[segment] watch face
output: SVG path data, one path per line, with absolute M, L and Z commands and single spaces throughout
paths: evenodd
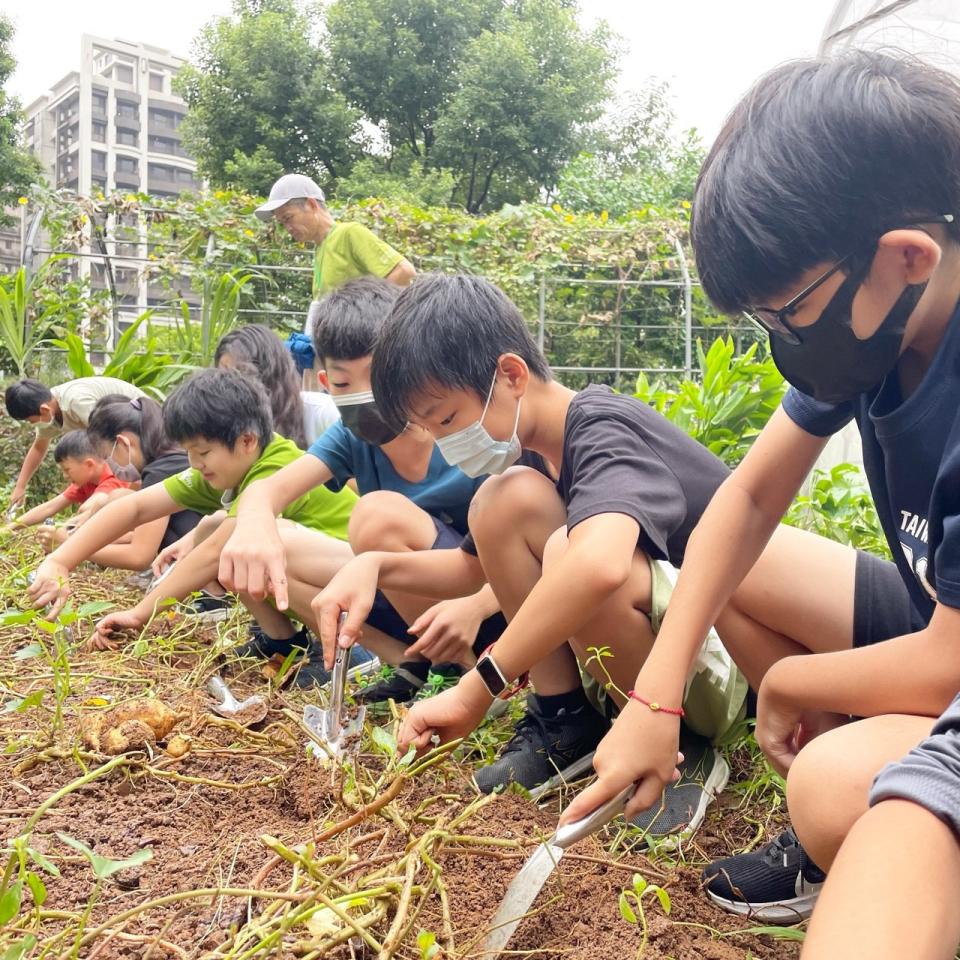
M 502 693 L 506 686 L 506 682 L 499 669 L 488 654 L 481 657 L 477 662 L 476 667 L 477 671 L 491 695 L 495 697 Z

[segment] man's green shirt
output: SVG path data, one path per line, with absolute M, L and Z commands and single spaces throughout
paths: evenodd
M 314 278 L 313 295 L 315 299 L 354 278 L 366 276 L 384 278 L 404 259 L 401 254 L 360 223 L 336 223 L 316 250 L 314 264 Z
M 230 516 L 235 516 L 238 498 L 248 486 L 256 480 L 268 477 L 304 454 L 291 440 L 275 435 L 235 490 L 221 491 L 211 486 L 196 469 L 190 468 L 163 481 L 167 493 L 182 509 L 191 509 L 203 514 L 209 514 L 225 508 Z M 313 530 L 317 530 L 344 541 L 348 539 L 348 523 L 357 495 L 347 487 L 335 493 L 321 485 L 292 502 L 282 511 L 281 516 Z

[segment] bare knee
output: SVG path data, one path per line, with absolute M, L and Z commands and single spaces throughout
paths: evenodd
M 469 514 L 469 525 L 471 533 L 478 544 L 495 544 L 507 537 L 515 536 L 518 531 L 533 522 L 546 522 L 546 526 L 551 532 L 564 523 L 565 513 L 554 483 L 543 475 L 529 467 L 513 467 L 501 475 L 488 478 L 474 495 Z
M 348 531 L 350 545 L 355 553 L 373 550 L 397 552 L 411 550 L 429 549 L 436 537 L 436 529 L 430 516 L 401 494 L 388 491 L 378 491 L 367 494 L 360 498 L 352 511 Z

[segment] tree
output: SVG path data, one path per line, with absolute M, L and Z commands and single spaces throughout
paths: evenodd
M 669 206 L 692 198 L 695 181 L 704 156 L 703 146 L 695 129 L 676 135 L 675 116 L 670 100 L 668 86 L 664 81 L 651 80 L 645 87 L 614 102 L 591 133 L 589 148 L 572 159 L 559 177 L 555 198 L 562 206 L 570 210 L 598 212 L 605 210 L 614 217 L 649 206 Z
M 41 168 L 36 158 L 22 146 L 19 130 L 23 117 L 18 100 L 7 93 L 5 87 L 17 64 L 9 51 L 14 31 L 13 25 L 7 17 L 0 15 L 0 225 L 8 225 L 14 221 L 3 211 L 28 192 L 30 186 L 40 178 Z
M 552 188 L 562 167 L 582 147 L 586 127 L 600 116 L 611 83 L 615 59 L 611 35 L 603 23 L 588 34 L 578 26 L 573 8 L 559 0 L 526 0 L 502 11 L 496 31 L 485 31 L 466 47 L 457 90 L 438 123 L 435 160 L 460 172 L 460 197 L 469 212 L 535 197 L 541 188 Z
M 197 160 L 200 173 L 216 186 L 234 185 L 255 194 L 264 194 L 281 172 L 304 172 L 324 184 L 347 172 L 360 152 L 359 116 L 335 88 L 325 53 L 313 39 L 317 24 L 291 0 L 235 0 L 233 17 L 219 17 L 203 29 L 196 43 L 196 62 L 181 69 L 176 86 L 190 108 L 181 128 L 187 145 Z
M 458 184 L 454 197 L 473 213 L 509 201 L 533 198 L 552 185 L 564 163 L 582 147 L 585 127 L 598 117 L 608 93 L 615 57 L 609 32 L 604 24 L 587 33 L 577 25 L 575 4 L 565 0 L 459 0 L 455 4 L 438 0 L 333 0 L 326 17 L 330 55 L 343 95 L 379 127 L 388 147 L 387 168 L 408 153 L 421 160 L 425 169 L 450 168 Z

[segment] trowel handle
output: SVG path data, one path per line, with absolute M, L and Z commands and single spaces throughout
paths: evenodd
M 341 648 L 339 644 L 340 631 L 347 619 L 347 614 L 345 610 L 340 615 L 335 643 L 335 654 L 331 682 L 331 690 L 330 713 L 337 725 L 341 724 L 343 702 L 345 694 L 348 666 L 350 655 L 350 650 Z
M 611 821 L 614 817 L 623 812 L 627 803 L 635 790 L 635 784 L 631 784 L 615 796 L 586 816 L 575 822 L 559 827 L 554 836 L 548 843 L 564 849 L 583 838 L 592 834 Z

